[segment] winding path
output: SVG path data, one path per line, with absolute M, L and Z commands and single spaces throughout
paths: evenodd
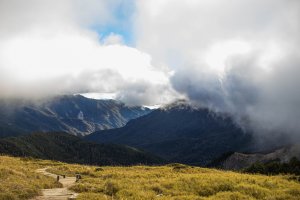
M 76 183 L 76 178 L 74 177 L 67 177 L 63 178 L 61 175 L 58 182 L 62 183 L 63 187 L 61 188 L 43 189 L 42 191 L 42 195 L 40 196 L 38 196 L 30 200 L 67 200 L 76 199 L 77 195 L 78 194 L 74 192 L 69 190 L 68 188 Z M 36 172 L 47 176 L 52 177 L 56 179 L 58 175 L 52 173 L 46 172 L 47 168 L 44 168 L 36 170 Z

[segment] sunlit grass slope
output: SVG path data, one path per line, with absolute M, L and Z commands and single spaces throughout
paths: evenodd
M 300 200 L 300 183 L 293 180 L 288 176 L 274 176 L 254 175 L 194 167 L 177 164 L 173 164 L 164 166 L 144 166 L 122 167 L 102 167 L 68 164 L 52 161 L 48 161 L 29 159 L 24 159 L 0 156 L 0 200 L 23 199 L 29 199 L 34 196 L 39 194 L 42 188 L 61 187 L 52 179 L 36 173 L 33 170 L 50 166 L 49 171 L 59 174 L 65 174 L 71 176 L 75 176 L 78 172 L 83 178 L 70 189 L 79 193 L 78 200 L 90 200 L 113 199 L 117 200 L 128 199 L 145 200 L 158 199 L 167 200 L 171 199 L 186 200 L 195 200 L 199 199 L 208 200 L 252 200 L 256 199 L 275 200 Z
M 288 176 L 270 176 L 243 174 L 232 172 L 186 166 L 177 164 L 162 166 L 151 167 L 147 166 L 123 167 L 93 167 L 78 165 L 70 165 L 66 164 L 64 165 L 52 167 L 51 171 L 57 173 L 65 173 L 70 175 L 81 174 L 83 178 L 72 189 L 79 193 L 79 200 L 94 199 L 149 199 L 161 199 L 165 200 L 173 199 L 184 200 L 189 199 L 194 200 L 198 199 L 237 200 L 256 199 L 277 200 L 300 199 L 300 183 L 290 180 Z
M 47 161 L 38 161 L 38 162 L 29 160 L 4 156 L 0 156 L 0 200 L 28 199 L 39 194 L 40 194 L 41 189 L 45 188 L 60 187 L 60 184 L 56 183 L 54 179 L 35 173 L 35 169 L 40 168 L 44 166 L 53 165 L 54 163 Z

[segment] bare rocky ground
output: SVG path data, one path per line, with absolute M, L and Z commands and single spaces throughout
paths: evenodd
M 74 177 L 67 177 L 63 178 L 63 176 L 59 176 L 59 182 L 62 183 L 63 187 L 61 188 L 43 189 L 42 191 L 42 195 L 40 196 L 38 196 L 30 200 L 67 200 L 76 199 L 77 195 L 78 194 L 68 189 L 71 186 L 76 183 L 76 178 Z M 44 169 L 38 169 L 36 172 L 40 173 L 47 176 L 52 177 L 56 179 L 58 175 L 47 172 L 47 168 L 42 168 Z

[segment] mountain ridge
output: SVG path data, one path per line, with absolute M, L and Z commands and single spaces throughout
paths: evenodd
M 130 121 L 122 128 L 100 131 L 94 133 L 86 137 L 87 140 L 102 143 L 108 143 L 123 144 L 131 146 L 150 152 L 163 158 L 170 162 L 177 162 L 195 165 L 205 165 L 217 157 L 226 152 L 241 150 L 247 150 L 251 147 L 252 138 L 251 134 L 245 132 L 240 128 L 226 115 L 220 115 L 204 108 L 197 108 L 187 105 L 179 104 L 179 108 L 177 105 L 169 107 L 155 110 L 149 114 Z
M 34 132 L 40 131 L 44 132 L 55 131 L 61 131 L 70 133 L 75 135 L 82 136 L 89 134 L 95 131 L 100 130 L 120 127 L 125 125 L 130 120 L 147 114 L 152 111 L 146 107 L 132 106 L 128 106 L 121 102 L 114 100 L 98 100 L 86 98 L 80 95 L 63 95 L 37 101 L 15 100 L 5 101 L 0 99 L 0 110 L 1 114 L 0 119 L 0 136 L 12 136 Z

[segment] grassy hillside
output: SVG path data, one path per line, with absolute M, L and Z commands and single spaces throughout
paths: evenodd
M 66 173 L 70 175 L 77 173 L 81 173 L 84 178 L 71 188 L 79 193 L 79 200 L 92 199 L 102 200 L 106 199 L 162 199 L 167 200 L 171 199 L 186 200 L 248 200 L 260 199 L 277 200 L 300 199 L 300 183 L 290 180 L 290 176 L 270 176 L 243 174 L 225 171 L 188 166 L 177 164 L 170 164 L 172 165 L 151 167 L 147 166 L 123 167 L 91 167 L 79 165 L 64 165 L 53 167 L 51 171 L 57 173 Z
M 15 158 L 4 156 L 0 156 L 0 200 L 9 200 L 24 199 L 28 199 L 39 194 L 41 189 L 44 189 L 56 187 L 60 187 L 61 185 L 57 183 L 54 179 L 38 174 L 34 172 L 36 169 L 55 164 L 56 163 L 45 161 L 33 161 L 26 159 Z
M 28 199 L 33 196 L 38 194 L 40 189 L 52 187 L 56 186 L 54 180 L 34 173 L 35 169 L 50 166 L 50 171 L 54 173 L 60 173 L 74 176 L 77 172 L 82 175 L 82 179 L 71 188 L 80 194 L 78 200 L 101 200 L 114 199 L 118 200 L 125 199 L 138 199 L 187 200 L 253 200 L 257 199 L 276 200 L 296 200 L 300 199 L 300 183 L 292 180 L 290 176 L 274 176 L 254 175 L 194 167 L 177 164 L 173 164 L 162 166 L 106 167 L 102 167 L 67 164 L 53 161 L 29 160 L 0 156 L 0 200 L 19 199 Z
M 0 139 L 0 153 L 22 157 L 31 157 L 43 159 L 55 160 L 72 163 L 100 165 L 131 165 L 143 163 L 144 164 L 155 164 L 162 163 L 161 159 L 133 148 L 125 146 L 108 144 L 98 144 L 85 141 L 78 137 L 64 133 L 36 133 L 29 135 Z

